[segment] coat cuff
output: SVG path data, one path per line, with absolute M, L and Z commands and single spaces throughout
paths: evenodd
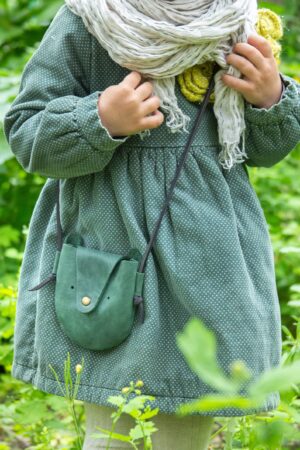
M 269 108 L 257 108 L 245 100 L 245 121 L 251 123 L 263 126 L 265 124 L 278 124 L 281 122 L 299 106 L 299 96 L 295 80 L 285 75 L 280 74 L 284 87 L 281 98 L 278 102 L 274 104 Z
M 89 142 L 89 144 L 97 150 L 106 151 L 110 151 L 126 141 L 131 136 L 119 137 L 112 137 L 106 127 L 102 124 L 101 119 L 98 113 L 98 99 L 102 92 L 103 91 L 95 91 L 89 95 L 78 100 L 75 110 L 75 119 L 78 125 L 80 134 Z
M 282 91 L 280 101 L 283 97 L 283 93 L 284 94 L 286 89 L 285 84 L 284 78 L 283 78 L 282 74 L 280 74 L 282 86 Z

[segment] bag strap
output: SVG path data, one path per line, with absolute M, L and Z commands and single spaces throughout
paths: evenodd
M 176 183 L 184 163 L 187 157 L 188 151 L 197 129 L 199 127 L 209 100 L 212 91 L 214 86 L 214 76 L 219 68 L 217 63 L 214 63 L 212 75 L 210 79 L 209 85 L 203 100 L 200 105 L 193 127 L 178 165 L 168 193 L 166 197 L 159 217 L 156 223 L 148 244 L 139 264 L 138 272 L 144 272 L 148 256 L 153 246 L 163 217 L 169 205 Z M 59 199 L 60 195 L 60 179 L 57 180 L 56 199 L 56 204 L 57 242 L 57 248 L 56 257 L 62 249 L 63 241 L 63 232 L 60 219 L 60 203 Z M 31 291 L 39 289 L 56 278 L 56 269 L 57 264 L 54 264 L 54 268 L 52 274 L 45 280 L 35 287 L 28 290 Z M 143 297 L 139 295 L 134 295 L 134 303 L 139 306 L 140 313 L 140 317 L 144 317 L 143 306 Z
M 182 155 L 179 163 L 176 170 L 175 175 L 172 181 L 162 209 L 159 217 L 154 227 L 154 231 L 153 231 L 146 249 L 139 263 L 138 272 L 144 273 L 146 263 L 150 252 L 153 246 L 163 217 L 169 204 L 177 181 L 181 172 L 182 167 L 187 157 L 188 151 L 197 129 L 199 127 L 209 100 L 210 96 L 214 86 L 214 77 L 219 68 L 216 62 L 213 67 L 213 71 L 212 75 L 210 79 L 209 85 L 203 100 L 200 105 L 193 127 L 186 144 L 185 149 Z M 143 295 L 134 295 L 134 304 L 138 306 L 139 323 L 144 323 L 144 312 Z
M 141 259 L 138 270 L 140 272 L 144 272 L 147 259 L 150 252 L 153 246 L 163 217 L 168 207 L 177 181 L 181 172 L 181 170 L 186 159 L 191 143 L 204 115 L 204 112 L 208 103 L 212 90 L 214 86 L 214 76 L 217 71 L 218 67 L 216 63 L 215 63 L 209 85 L 203 100 L 200 105 L 193 127 L 186 144 L 185 149 L 182 155 L 179 163 L 176 169 L 175 175 L 171 183 L 171 185 L 159 217 L 155 225 L 147 247 L 145 252 Z
M 56 280 L 56 272 L 59 260 L 59 258 L 63 243 L 63 233 L 61 225 L 60 216 L 60 207 L 59 196 L 60 192 L 59 185 L 59 179 L 57 180 L 56 199 L 56 226 L 57 230 L 56 239 L 56 243 L 57 248 L 54 262 L 52 272 L 50 276 L 34 287 L 30 289 L 27 290 L 30 291 L 38 290 L 53 280 Z

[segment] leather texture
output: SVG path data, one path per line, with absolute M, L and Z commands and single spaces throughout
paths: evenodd
M 130 254 L 125 256 L 102 251 L 70 243 L 66 239 L 59 255 L 59 261 L 57 265 L 55 295 L 55 308 L 58 320 L 63 330 L 70 339 L 85 348 L 92 350 L 105 350 L 118 345 L 125 340 L 130 333 L 133 325 L 136 307 L 133 301 L 134 294 L 140 294 L 143 286 L 144 274 L 137 272 L 139 262 L 138 255 L 131 249 Z

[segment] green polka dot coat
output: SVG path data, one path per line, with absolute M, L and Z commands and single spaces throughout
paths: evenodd
M 219 361 L 226 374 L 232 361 L 242 358 L 255 376 L 280 363 L 281 351 L 281 317 L 275 279 L 273 252 L 267 225 L 261 205 L 249 180 L 245 163 L 237 165 L 229 171 L 222 168 L 218 161 L 219 146 L 216 120 L 210 103 L 201 127 L 197 132 L 146 265 L 144 287 L 145 321 L 142 325 L 136 319 L 131 333 L 121 345 L 106 351 L 86 350 L 71 341 L 62 331 L 56 317 L 54 305 L 54 281 L 35 291 L 27 291 L 49 276 L 52 270 L 56 249 L 56 179 L 61 178 L 61 221 L 65 235 L 74 229 L 80 232 L 87 246 L 118 254 L 125 254 L 133 246 L 144 252 L 188 137 L 187 133 L 171 133 L 164 123 L 142 139 L 138 134 L 113 139 L 98 117 L 97 102 L 99 94 L 109 86 L 121 82 L 130 71 L 116 64 L 85 27 L 82 20 L 63 5 L 48 28 L 38 48 L 24 69 L 18 95 L 4 118 L 5 133 L 14 154 L 25 171 L 47 177 L 31 217 L 19 282 L 12 375 L 46 392 L 62 395 L 49 365 L 53 365 L 62 383 L 64 361 L 70 351 L 72 369 L 84 357 L 85 365 L 77 398 L 89 402 L 112 406 L 106 399 L 111 395 L 116 395 L 132 380 L 142 379 L 144 383 L 143 393 L 154 395 L 161 412 L 174 413 L 178 405 L 211 393 L 212 389 L 193 373 L 176 344 L 176 333 L 182 330 L 192 316 L 198 317 L 216 334 Z M 246 148 L 249 166 L 270 167 L 284 158 L 300 140 L 300 86 L 291 78 L 283 76 L 286 88 L 281 100 L 269 109 L 257 109 L 246 103 Z M 199 107 L 185 99 L 176 83 L 176 93 L 180 107 L 191 117 L 189 131 Z M 213 412 L 215 416 L 240 416 L 257 411 L 226 408 Z M 273 392 L 259 411 L 275 409 L 279 403 L 279 392 Z

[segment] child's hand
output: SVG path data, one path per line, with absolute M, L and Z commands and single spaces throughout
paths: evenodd
M 158 109 L 160 105 L 160 100 L 158 96 L 152 96 L 153 86 L 150 82 L 144 82 L 140 84 L 143 75 L 136 71 L 132 71 L 117 85 L 113 85 L 104 90 L 99 97 L 98 104 L 98 111 L 102 123 L 108 130 L 112 137 L 117 136 L 126 136 L 137 133 L 146 129 L 151 129 L 160 126 L 164 120 L 164 115 Z
M 271 47 L 269 43 L 264 37 L 255 34 L 251 34 L 248 39 L 247 43 L 237 43 L 233 49 L 234 53 L 232 53 L 226 57 L 226 61 L 240 71 L 242 75 L 242 80 L 236 77 L 228 74 L 223 74 L 222 79 L 224 84 L 240 92 L 248 102 L 257 107 L 264 108 L 269 108 L 280 100 L 282 91 L 282 84 L 276 61 L 273 55 Z

